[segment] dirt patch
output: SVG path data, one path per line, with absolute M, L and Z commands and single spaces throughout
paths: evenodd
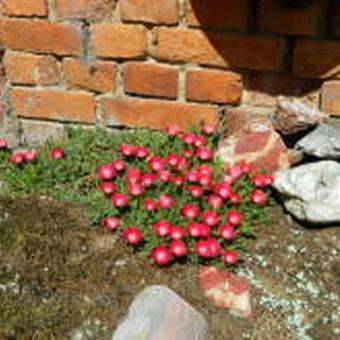
M 90 227 L 84 210 L 78 206 L 52 201 L 45 198 L 30 198 L 17 201 L 0 199 L 0 311 L 0 339 L 68 339 L 80 334 L 90 339 L 110 339 L 114 330 L 123 317 L 135 295 L 148 285 L 163 284 L 173 289 L 202 313 L 210 325 L 211 338 L 216 340 L 231 339 L 333 339 L 337 338 L 336 331 L 340 329 L 338 304 L 340 282 L 339 267 L 340 242 L 339 227 L 320 230 L 307 230 L 288 220 L 280 209 L 272 209 L 273 222 L 271 226 L 259 226 L 259 238 L 251 244 L 251 252 L 241 269 L 241 274 L 248 277 L 254 284 L 253 301 L 256 317 L 252 320 L 245 320 L 229 315 L 227 311 L 216 308 L 207 302 L 197 284 L 197 268 L 178 265 L 165 269 L 158 269 L 148 261 L 131 252 L 121 241 L 102 231 Z

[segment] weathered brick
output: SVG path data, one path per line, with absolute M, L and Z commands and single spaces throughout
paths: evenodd
M 41 21 L 36 21 L 24 19 L 5 19 L 0 21 L 0 36 L 5 47 L 9 49 L 42 53 L 61 55 L 79 55 L 83 52 L 82 43 L 82 38 L 80 30 L 75 26 L 69 24 Z
M 17 115 L 21 117 L 25 117 L 42 119 L 90 123 L 94 123 L 95 119 L 95 112 L 94 110 L 95 104 L 93 95 L 85 93 L 64 92 L 59 90 L 37 90 L 29 89 L 15 88 L 11 91 L 10 96 L 12 107 Z
M 325 112 L 331 115 L 338 116 L 340 116 L 340 81 L 332 80 L 334 81 L 328 81 L 323 84 L 321 94 L 321 109 Z
M 227 0 L 229 1 L 221 0 L 191 0 L 188 4 L 187 19 L 188 25 L 196 27 L 201 26 L 205 27 L 220 28 L 235 29 L 245 31 L 247 28 L 249 5 L 249 0 Z
M 178 22 L 179 13 L 178 2 L 177 0 L 120 0 L 121 16 L 123 21 L 140 22 L 144 22 L 158 24 L 174 24 Z
M 294 54 L 293 71 L 296 76 L 308 78 L 317 78 L 340 77 L 340 66 L 339 62 L 340 50 L 340 41 L 329 41 L 307 40 L 298 40 L 295 45 Z
M 213 32 L 205 32 L 198 30 L 179 29 L 169 28 L 157 28 L 157 35 L 158 45 L 155 52 L 156 57 L 165 60 L 173 62 L 189 62 L 210 65 L 237 68 L 246 68 L 260 70 L 267 70 L 278 71 L 283 69 L 283 60 L 285 45 L 284 39 L 264 36 L 242 35 L 233 33 Z
M 182 104 L 170 102 L 152 100 L 130 99 L 121 99 L 101 98 L 101 104 L 103 117 L 106 124 L 112 126 L 120 126 L 141 127 L 158 129 L 162 129 L 171 124 L 175 124 L 186 130 L 192 126 L 197 126 L 203 121 L 215 125 L 217 122 L 217 109 L 211 106 L 188 104 Z
M 65 58 L 63 61 L 63 66 L 64 74 L 69 88 L 77 88 L 84 89 L 101 93 L 110 92 L 114 92 L 116 89 L 116 84 L 117 68 L 115 64 L 111 62 L 99 61 L 91 63 L 82 60 L 71 58 Z
M 303 35 L 308 36 L 315 35 L 322 33 L 322 29 L 325 17 L 324 9 L 325 1 L 319 0 L 314 1 L 312 5 L 304 9 L 300 9 L 298 10 L 289 8 L 280 1 L 266 0 L 260 0 L 259 8 L 258 25 L 261 32 L 294 35 Z
M 61 123 L 51 122 L 47 122 L 35 120 L 31 120 L 21 119 L 20 121 L 20 125 L 22 132 L 23 142 L 29 145 L 34 145 L 41 144 L 47 140 L 51 138 L 55 140 L 60 140 L 66 138 L 66 133 L 64 127 Z
M 39 84 L 44 85 L 49 85 L 58 84 L 60 81 L 60 71 L 56 59 L 51 56 L 40 56 L 24 54 L 15 54 L 6 52 L 4 59 L 4 64 L 7 76 L 10 80 L 12 84 L 33 85 Z
M 33 16 L 46 17 L 48 12 L 45 0 L 3 0 L 2 2 L 3 10 L 3 14 L 9 16 L 24 16 L 29 17 Z
M 310 101 L 312 99 L 317 101 L 317 90 L 319 87 L 319 80 L 303 79 L 299 79 L 288 73 L 278 73 L 253 71 L 254 72 L 247 72 L 247 74 L 243 76 L 244 94 L 242 98 L 242 103 L 257 106 L 276 106 L 277 102 L 277 96 L 293 96 L 302 99 L 307 96 Z
M 141 25 L 108 24 L 98 24 L 91 27 L 91 40 L 95 55 L 101 57 L 120 58 L 124 59 L 145 56 L 147 40 L 146 29 Z
M 164 66 L 159 64 L 147 63 L 130 62 L 125 65 L 124 84 L 125 91 L 128 93 L 167 98 L 176 98 L 177 96 L 178 70 L 174 67 Z
M 56 12 L 59 17 L 67 19 L 84 19 L 101 20 L 108 16 L 112 9 L 113 1 L 109 0 L 56 0 Z
M 187 74 L 186 88 L 187 94 L 187 99 L 197 101 L 231 104 L 236 104 L 240 101 L 242 94 L 242 87 L 241 78 L 239 74 L 232 72 L 228 72 L 213 70 L 190 70 Z

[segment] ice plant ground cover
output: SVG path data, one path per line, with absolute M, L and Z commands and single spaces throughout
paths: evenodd
M 85 130 L 69 128 L 67 141 L 63 142 L 48 141 L 36 150 L 28 150 L 14 153 L 7 149 L 5 141 L 1 142 L 0 161 L 0 174 L 7 193 L 15 197 L 30 194 L 46 195 L 60 200 L 80 203 L 87 206 L 93 224 L 122 237 L 133 249 L 152 259 L 158 266 L 168 265 L 176 261 L 196 264 L 209 262 L 218 265 L 235 266 L 242 258 L 242 252 L 246 250 L 247 239 L 255 236 L 255 225 L 266 220 L 266 207 L 268 203 L 268 187 L 273 179 L 270 175 L 254 174 L 248 164 L 242 164 L 226 169 L 214 156 L 219 136 L 212 128 L 205 126 L 200 132 L 182 133 L 172 126 L 164 132 L 157 132 L 142 130 L 111 133 L 101 129 Z

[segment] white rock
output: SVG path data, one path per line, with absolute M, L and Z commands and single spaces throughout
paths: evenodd
M 274 188 L 283 196 L 285 208 L 293 215 L 300 220 L 318 224 L 326 224 L 340 222 L 340 164 L 334 161 L 322 161 L 314 163 L 306 164 L 290 169 L 277 172 L 273 175 L 275 176 Z
M 163 286 L 150 286 L 141 292 L 132 303 L 129 309 L 128 315 L 124 322 L 118 327 L 113 336 L 112 340 L 184 340 L 203 340 L 207 339 L 208 326 L 203 316 L 171 290 Z
M 340 159 L 340 129 L 338 129 L 326 124 L 323 124 L 318 126 L 315 130 L 310 133 L 298 142 L 296 146 L 297 149 L 302 149 L 306 154 L 326 159 Z

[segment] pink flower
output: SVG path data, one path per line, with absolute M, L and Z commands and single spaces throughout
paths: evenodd
M 136 197 L 142 195 L 144 192 L 144 190 L 141 184 L 137 183 L 131 183 L 128 188 L 128 191 L 131 196 L 135 196 Z
M 135 156 L 135 154 L 136 148 L 134 146 L 127 144 L 122 144 L 119 149 L 119 150 L 124 156 L 128 157 Z
M 224 199 L 229 199 L 231 195 L 232 191 L 230 186 L 228 184 L 224 183 L 217 183 L 214 189 L 215 193 Z
M 142 172 L 137 168 L 132 168 L 128 169 L 125 175 L 126 180 L 130 183 L 130 184 L 139 182 L 141 180 Z
M 216 132 L 216 128 L 213 125 L 205 124 L 202 129 L 202 133 L 204 133 L 206 135 L 210 135 Z
M 166 246 L 162 245 L 157 247 L 152 250 L 151 257 L 156 264 L 160 266 L 165 266 L 169 264 L 172 260 L 172 255 L 170 251 Z
M 210 175 L 200 174 L 199 177 L 198 181 L 201 185 L 207 189 L 210 189 L 213 183 Z
M 116 178 L 117 174 L 116 171 L 112 165 L 113 164 L 106 164 L 100 166 L 97 171 L 97 177 L 102 180 L 111 180 L 115 178 Z
M 155 211 L 157 208 L 157 203 L 154 201 L 150 199 L 147 199 L 144 203 L 144 205 L 148 211 Z
M 184 238 L 185 234 L 184 230 L 180 227 L 178 226 L 174 226 L 171 228 L 170 235 L 171 239 L 174 240 L 180 240 Z
M 274 177 L 270 175 L 260 174 L 256 174 L 252 179 L 253 184 L 258 187 L 264 187 L 272 185 L 274 181 Z
M 188 233 L 191 237 L 198 238 L 206 238 L 211 236 L 211 229 L 208 225 L 201 223 L 195 222 L 188 225 L 187 229 Z
M 243 214 L 240 212 L 235 210 L 231 210 L 227 213 L 226 217 L 227 221 L 234 226 L 238 226 L 242 224 L 244 219 Z
M 194 144 L 196 147 L 200 147 L 206 144 L 207 141 L 205 137 L 201 136 L 196 136 L 196 138 Z
M 129 200 L 127 196 L 121 193 L 116 193 L 112 195 L 111 200 L 113 205 L 118 208 L 123 208 L 129 205 Z
M 175 240 L 171 242 L 169 246 L 170 252 L 176 257 L 182 257 L 187 256 L 188 252 L 188 250 L 187 246 L 183 241 L 179 240 Z
M 255 189 L 250 196 L 250 200 L 254 203 L 260 206 L 264 206 L 267 204 L 268 198 L 266 193 L 259 189 Z
M 102 220 L 101 224 L 103 227 L 104 228 L 111 231 L 117 230 L 121 225 L 121 220 L 115 217 L 107 217 Z
M 218 225 L 220 221 L 220 218 L 218 214 L 214 211 L 204 211 L 202 214 L 203 220 L 205 223 L 211 227 Z
M 203 191 L 202 187 L 198 186 L 190 186 L 192 187 L 188 187 L 190 188 L 188 189 L 190 193 L 193 197 L 198 198 L 202 196 L 203 195 Z
M 157 236 L 161 237 L 165 237 L 171 234 L 172 228 L 170 222 L 169 222 L 165 220 L 160 220 L 162 221 L 158 221 L 154 226 L 154 231 Z
M 223 205 L 224 201 L 223 200 L 219 195 L 212 194 L 208 196 L 207 201 L 210 206 L 212 206 L 213 209 L 220 209 Z
M 205 146 L 200 146 L 196 151 L 196 156 L 200 159 L 205 161 L 209 161 L 213 160 L 214 156 L 214 152 L 209 148 Z
M 190 172 L 189 170 L 185 176 L 186 180 L 189 182 L 193 183 L 198 182 L 199 178 L 200 178 L 199 174 L 197 170 L 190 170 Z
M 225 225 L 221 225 L 219 229 L 219 233 L 221 237 L 222 238 L 228 241 L 232 241 L 236 238 L 237 232 L 236 234 L 235 228 L 233 225 L 229 224 L 223 224 Z
M 186 149 L 182 151 L 184 152 L 183 153 L 184 157 L 188 158 L 192 158 L 194 156 L 194 152 L 191 150 Z
M 242 196 L 234 192 L 231 192 L 230 197 L 230 201 L 234 204 L 240 204 L 242 201 Z
M 139 228 L 135 227 L 130 227 L 126 229 L 125 229 L 123 233 L 123 237 L 130 245 L 135 246 L 139 244 L 143 241 L 143 235 Z
M 175 203 L 175 202 L 172 196 L 168 195 L 161 195 L 158 200 L 158 204 L 160 208 L 165 209 L 172 209 L 174 207 Z
M 120 160 L 116 160 L 111 163 L 113 167 L 117 172 L 121 172 L 125 170 L 126 166 L 126 163 L 124 161 Z
M 162 170 L 158 172 L 158 177 L 162 182 L 166 183 L 170 182 L 171 176 L 170 172 L 167 170 Z
M 217 240 L 212 238 L 213 239 L 202 240 L 198 241 L 195 246 L 195 250 L 196 254 L 200 257 L 207 258 L 213 258 L 219 256 L 221 253 L 221 246 Z
M 184 183 L 184 178 L 180 176 L 175 176 L 171 178 L 171 182 L 175 184 L 177 186 L 182 186 Z
M 135 149 L 135 154 L 137 158 L 144 159 L 149 155 L 148 149 L 144 146 L 137 146 Z
M 164 169 L 165 167 L 165 163 L 163 159 L 159 157 L 155 156 L 151 158 L 148 164 L 149 164 L 149 168 L 153 171 L 158 172 Z
M 223 254 L 223 260 L 225 264 L 231 265 L 235 265 L 237 264 L 239 260 L 239 256 L 237 252 L 233 251 L 225 251 Z
M 173 136 L 178 136 L 181 131 L 180 127 L 176 125 L 168 125 L 165 129 L 165 131 L 168 135 Z
M 182 160 L 182 157 L 176 154 L 172 154 L 167 157 L 167 164 L 168 164 L 173 167 L 178 167 Z
M 8 147 L 8 143 L 6 139 L 2 138 L 0 138 L 0 150 L 6 150 Z
M 196 218 L 200 215 L 200 211 L 199 207 L 193 204 L 186 204 L 181 210 L 182 215 L 187 218 L 191 219 L 195 219 Z
M 229 174 L 233 179 L 237 179 L 243 175 L 243 170 L 241 165 L 236 165 L 229 167 L 227 170 L 227 174 Z
M 21 164 L 25 161 L 25 157 L 24 157 L 23 153 L 15 153 L 11 156 L 10 161 L 11 163 L 17 165 Z
M 213 171 L 211 167 L 207 165 L 203 164 L 205 165 L 200 165 L 197 169 L 197 170 L 201 176 L 207 176 L 211 177 L 213 173 Z
M 153 185 L 156 180 L 156 176 L 153 174 L 143 174 L 140 179 L 140 182 L 143 187 L 149 187 Z
M 55 148 L 53 149 L 52 149 L 50 154 L 53 159 L 57 160 L 65 158 L 66 155 L 64 150 L 60 148 Z
M 100 183 L 100 190 L 105 194 L 109 196 L 113 194 L 114 193 L 116 189 L 116 185 L 112 182 L 105 181 Z
M 23 154 L 25 161 L 35 161 L 39 158 L 38 157 L 37 151 L 33 150 L 29 150 L 31 151 L 27 151 L 23 153 Z
M 182 136 L 182 138 L 183 142 L 187 145 L 194 145 L 194 144 L 196 140 L 196 135 L 192 133 L 187 133 Z

